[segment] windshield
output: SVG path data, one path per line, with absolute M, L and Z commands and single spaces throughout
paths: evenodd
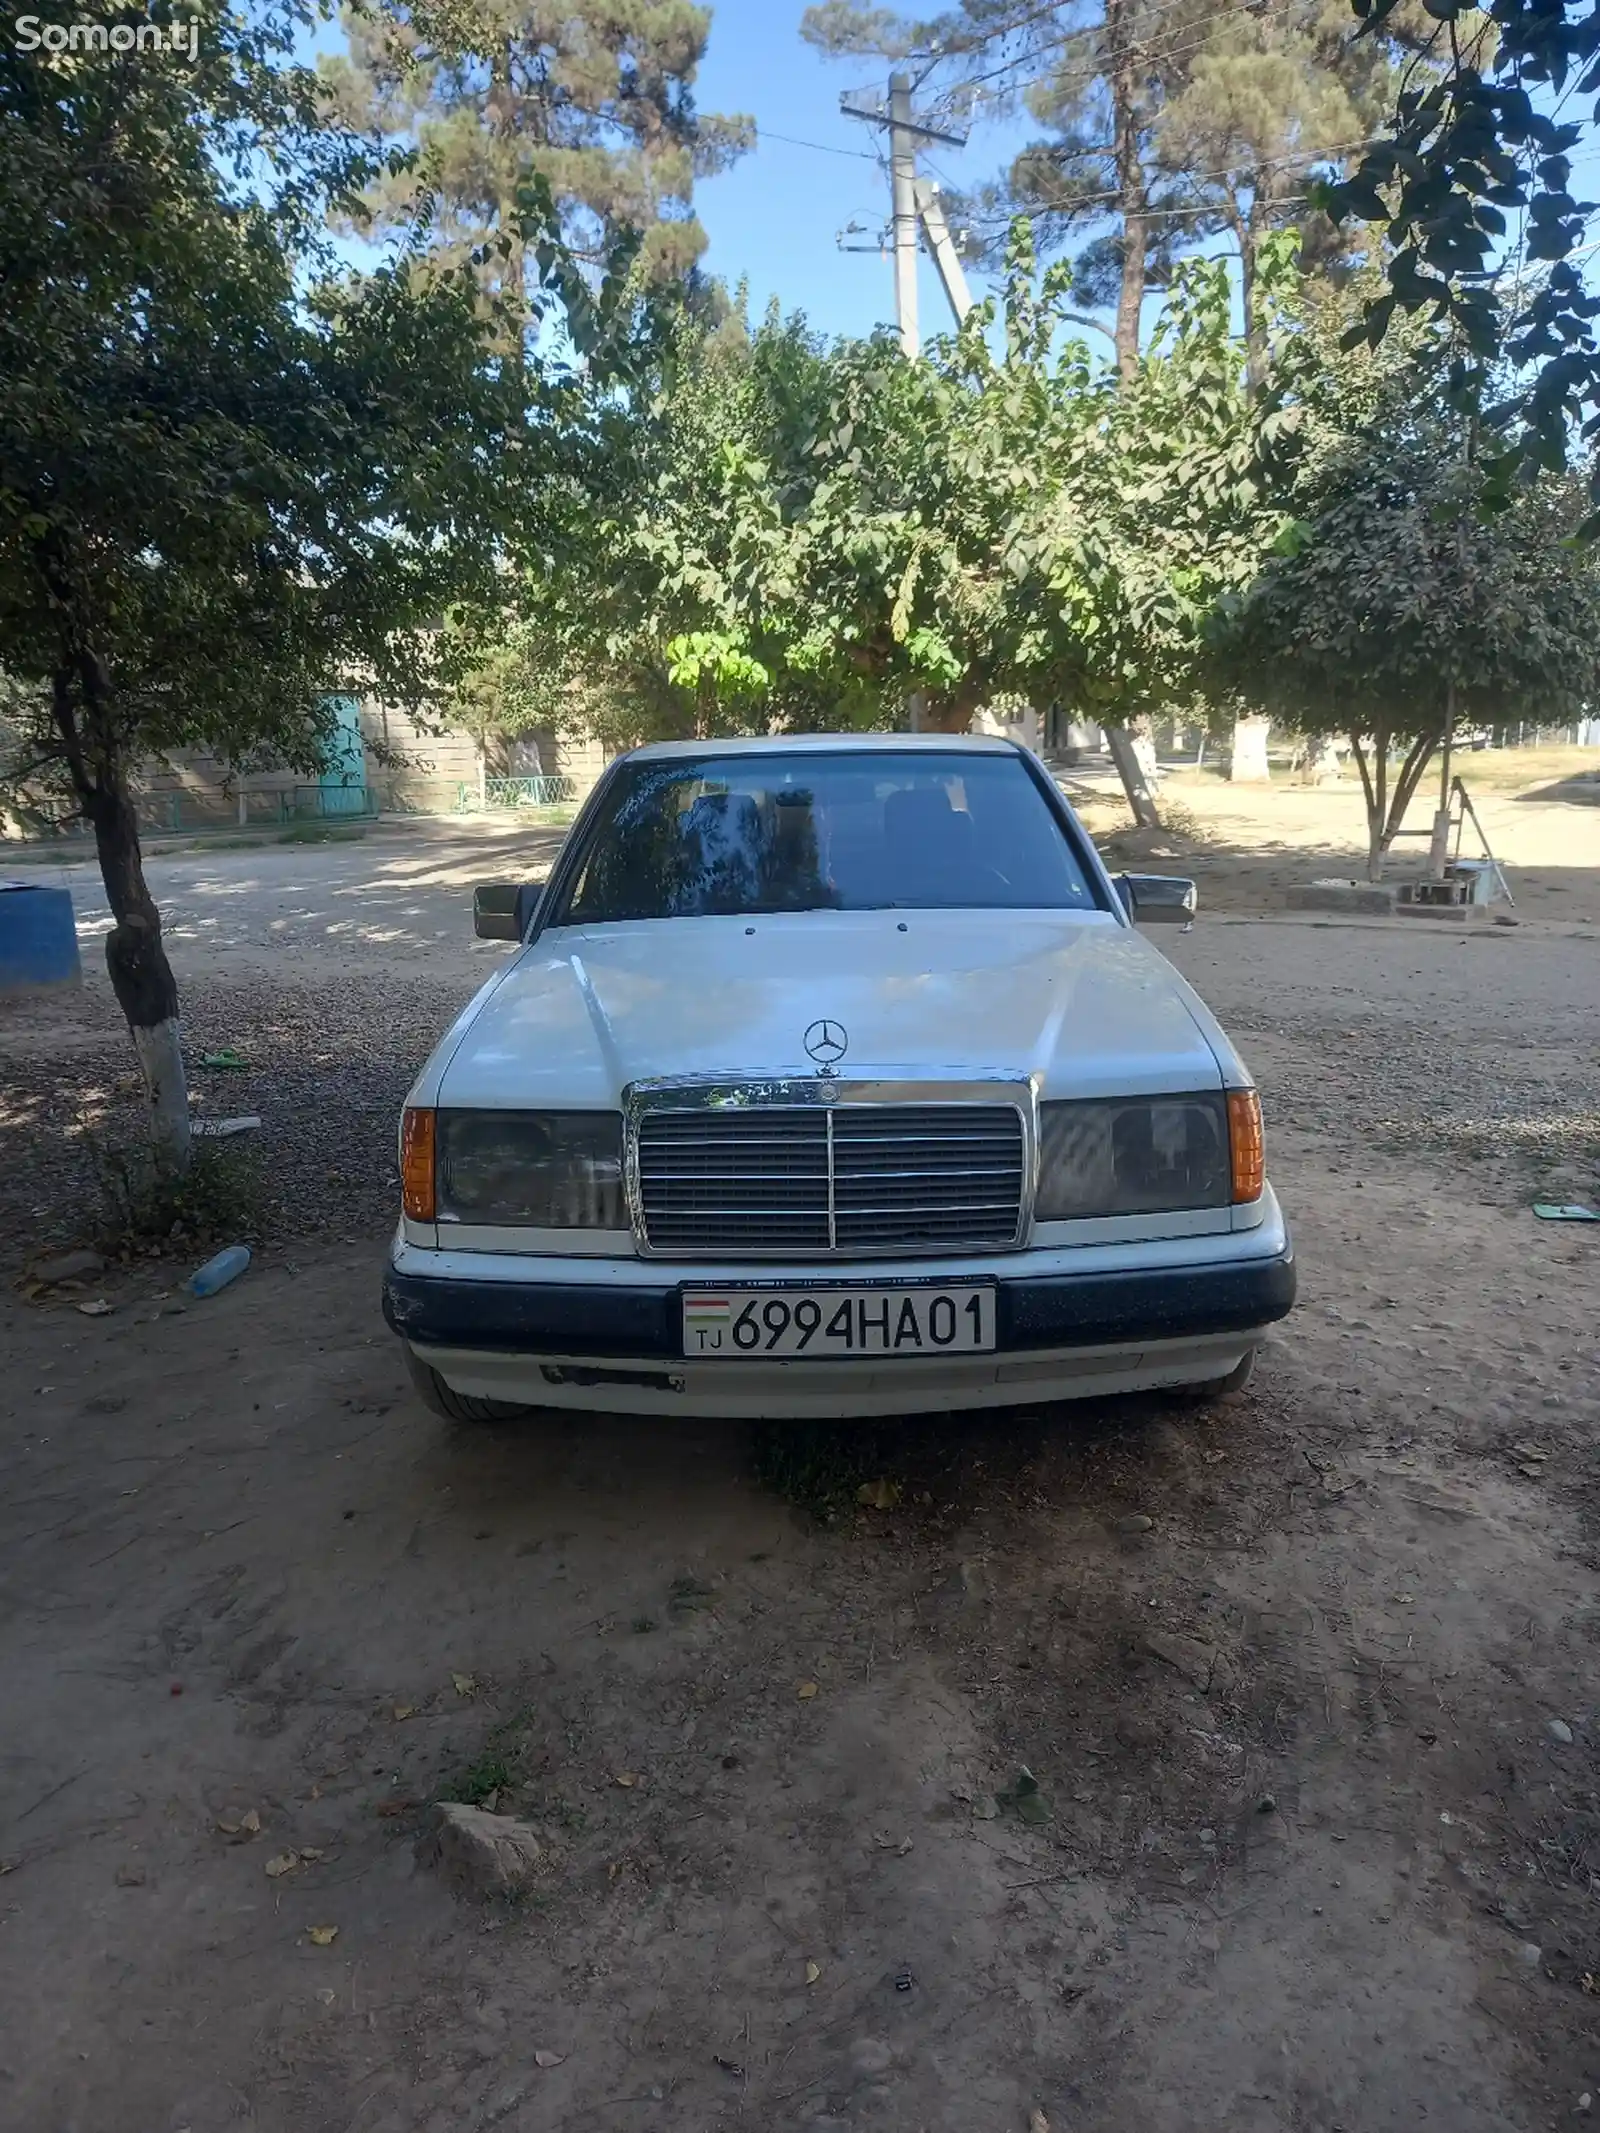
M 684 916 L 894 908 L 1095 909 L 1099 902 L 1064 828 L 1022 759 L 1003 754 L 854 751 L 648 761 L 620 768 L 601 800 L 581 869 L 555 924 L 594 924 Z

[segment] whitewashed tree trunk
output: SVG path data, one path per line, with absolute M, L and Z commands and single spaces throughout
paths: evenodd
M 186 1169 L 191 1151 L 191 1127 L 178 1018 L 170 1017 L 151 1027 L 132 1027 L 133 1041 L 145 1082 L 150 1111 L 149 1125 L 151 1142 L 158 1160 L 174 1170 Z
M 1267 754 L 1269 719 L 1259 716 L 1239 717 L 1235 723 L 1232 756 L 1229 773 L 1230 782 L 1270 783 L 1270 772 Z

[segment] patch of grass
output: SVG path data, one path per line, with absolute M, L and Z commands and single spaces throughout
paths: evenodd
M 367 835 L 367 825 L 363 823 L 332 823 L 320 821 L 311 821 L 292 825 L 277 835 L 276 841 L 291 844 L 313 844 L 334 841 L 358 841 Z
M 195 1143 L 188 1168 L 179 1173 L 158 1159 L 149 1146 L 116 1147 L 90 1139 L 85 1144 L 100 1198 L 99 1245 L 112 1255 L 156 1255 L 169 1251 L 186 1253 L 259 1238 L 263 1187 L 257 1155 L 253 1149 L 231 1143 Z
M 800 1422 L 761 1425 L 753 1440 L 753 1463 L 758 1480 L 774 1493 L 825 1524 L 854 1509 L 860 1487 L 886 1472 L 884 1433 L 867 1425 Z
M 476 1807 L 481 1806 L 491 1797 L 510 1788 L 512 1781 L 511 1768 L 504 1751 L 491 1745 L 471 1765 L 441 1788 L 438 1798 Z

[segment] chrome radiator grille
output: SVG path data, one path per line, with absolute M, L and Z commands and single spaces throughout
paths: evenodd
M 638 1205 L 648 1250 L 660 1254 L 724 1259 L 870 1255 L 1007 1247 L 1019 1242 L 1026 1146 L 1021 1113 L 1010 1103 L 945 1103 L 644 1110 L 637 1124 Z

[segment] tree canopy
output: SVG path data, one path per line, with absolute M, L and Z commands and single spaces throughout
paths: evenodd
M 563 468 L 575 384 L 503 359 L 504 337 L 467 274 L 414 276 L 406 259 L 368 276 L 336 272 L 324 247 L 324 214 L 367 174 L 358 143 L 322 125 L 313 80 L 293 64 L 294 11 L 242 21 L 214 5 L 201 29 L 195 66 L 154 66 L 115 50 L 0 57 L 0 668 L 26 688 L 25 773 L 62 782 L 93 829 L 114 920 L 107 967 L 145 1063 L 153 1106 L 171 1153 L 182 1158 L 187 1132 L 173 980 L 141 861 L 131 781 L 142 759 L 196 746 L 239 764 L 258 752 L 314 775 L 325 739 L 327 694 L 345 686 L 409 705 L 436 697 L 473 621 L 498 607 L 507 527 Z M 582 337 L 590 318 L 569 275 L 570 321 Z
M 1518 486 L 1505 510 L 1481 511 L 1476 421 L 1453 404 L 1448 391 L 1453 336 L 1431 322 L 1409 322 L 1377 351 L 1339 349 L 1338 334 L 1352 306 L 1325 302 L 1299 355 L 1306 412 L 1300 461 L 1287 497 L 1294 511 L 1252 585 L 1223 602 L 1213 631 L 1220 673 L 1283 724 L 1309 734 L 1344 733 L 1350 740 L 1368 802 L 1369 868 L 1375 879 L 1427 765 L 1453 728 L 1531 717 L 1542 722 L 1575 716 L 1600 695 L 1600 557 L 1571 538 L 1582 516 L 1577 485 L 1552 474 Z
M 1231 0 L 1120 0 L 1040 6 L 1033 0 L 969 0 L 932 19 L 831 0 L 804 18 L 807 37 L 831 53 L 926 54 L 924 97 L 980 127 L 986 116 L 1009 116 L 1019 102 L 1041 128 L 1000 179 L 969 191 L 962 206 L 977 232 L 1002 242 L 1012 214 L 1026 212 L 1045 255 L 1071 247 L 1075 302 L 1113 311 L 1119 367 L 1129 375 L 1137 355 L 1144 295 L 1169 284 L 1175 261 L 1221 235 L 1231 240 L 1241 264 L 1243 310 L 1253 373 L 1260 378 L 1269 328 L 1257 289 L 1260 246 L 1278 228 L 1300 227 L 1303 257 L 1332 264 L 1341 256 L 1329 223 L 1306 210 L 1309 177 L 1341 169 L 1392 110 L 1400 63 L 1425 33 L 1417 0 L 1390 13 L 1380 34 L 1358 39 L 1344 0 L 1290 0 L 1269 9 L 1242 9 Z
M 642 236 L 641 272 L 653 285 L 674 282 L 696 265 L 707 239 L 692 211 L 694 181 L 727 166 L 754 138 L 750 120 L 699 114 L 692 88 L 706 46 L 711 10 L 682 0 L 634 0 L 626 7 L 587 0 L 357 0 L 343 11 L 348 50 L 323 62 L 323 77 L 335 110 L 348 124 L 417 153 L 367 187 L 357 225 L 380 232 L 410 223 L 425 200 L 434 211 L 433 247 L 448 262 L 470 261 L 493 234 L 515 237 L 515 202 L 529 179 L 542 180 L 558 204 L 562 239 L 577 257 L 600 263 L 625 231 Z M 526 262 L 515 241 L 478 259 L 478 272 L 493 284 L 521 286 Z
M 896 723 L 914 696 L 927 723 L 963 729 L 980 706 L 1018 695 L 1115 723 L 1187 695 L 1206 613 L 1224 588 L 1249 582 L 1272 514 L 1267 467 L 1292 434 L 1295 414 L 1268 394 L 1252 399 L 1231 331 L 1225 270 L 1198 260 L 1179 270 L 1158 332 L 1132 380 L 1118 383 L 1063 331 L 1069 267 L 1038 275 L 1025 222 L 1015 229 L 1004 289 L 915 363 L 887 336 L 825 348 L 800 320 L 771 316 L 746 340 L 679 322 L 650 403 L 617 429 L 603 513 L 582 513 L 556 562 L 530 558 L 516 640 L 528 670 L 584 677 L 550 713 L 596 724 L 615 739 L 762 726 Z M 1268 283 L 1294 277 L 1292 245 L 1267 251 Z

